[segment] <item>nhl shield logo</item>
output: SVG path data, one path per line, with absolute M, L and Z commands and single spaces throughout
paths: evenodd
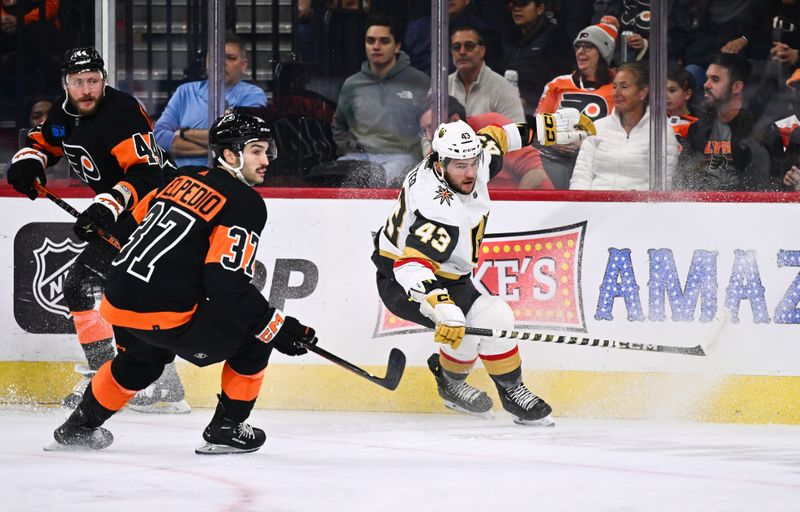
M 33 295 L 37 303 L 44 309 L 54 314 L 62 315 L 66 318 L 70 317 L 69 309 L 64 301 L 64 284 L 70 267 L 86 245 L 86 243 L 77 243 L 68 238 L 59 243 L 55 243 L 49 238 L 45 238 L 43 244 L 33 251 L 36 266 L 32 287 Z

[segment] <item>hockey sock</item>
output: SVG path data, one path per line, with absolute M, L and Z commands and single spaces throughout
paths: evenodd
M 113 330 L 110 324 L 100 317 L 99 312 L 93 309 L 86 311 L 71 311 L 79 341 L 84 351 L 89 367 L 93 370 L 97 370 L 107 361 L 114 358 L 113 335 Z
M 112 373 L 112 367 L 111 360 L 102 365 L 92 380 L 84 396 L 84 400 L 90 393 L 101 406 L 113 412 L 120 410 L 127 404 L 137 391 L 128 389 L 121 386 Z

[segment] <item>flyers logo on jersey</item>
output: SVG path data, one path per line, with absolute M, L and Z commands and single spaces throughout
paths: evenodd
M 606 117 L 609 113 L 609 108 L 606 99 L 599 95 L 585 92 L 568 92 L 563 94 L 560 104 L 560 108 L 574 108 L 588 117 L 593 121 Z
M 73 172 L 84 182 L 95 181 L 99 181 L 101 177 L 100 170 L 86 149 L 79 145 L 73 145 L 63 142 L 64 155 L 68 161 Z
M 587 223 L 585 222 L 542 230 L 510 234 L 501 233 L 485 235 L 479 250 L 479 259 L 473 275 L 473 283 L 482 294 L 499 296 L 513 308 L 517 328 L 546 328 L 551 327 L 585 333 L 586 328 L 582 297 L 579 283 L 582 249 Z M 418 325 L 395 316 L 381 305 L 374 337 L 421 332 L 427 330 Z

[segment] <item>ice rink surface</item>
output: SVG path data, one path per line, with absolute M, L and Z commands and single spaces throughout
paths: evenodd
M 232 456 L 198 456 L 192 451 L 213 411 L 201 408 L 183 416 L 150 416 L 126 411 L 105 424 L 116 435 L 114 445 L 101 452 L 44 452 L 41 448 L 52 440 L 52 432 L 66 417 L 64 409 L 0 408 L 0 511 L 134 511 L 138 512 L 305 511 L 492 511 L 525 510 L 551 512 L 718 511 L 800 511 L 800 427 L 702 424 L 556 418 L 556 428 L 546 429 L 517 426 L 502 412 L 493 421 L 452 414 L 411 414 L 255 411 L 249 423 L 267 430 L 267 443 L 258 453 Z

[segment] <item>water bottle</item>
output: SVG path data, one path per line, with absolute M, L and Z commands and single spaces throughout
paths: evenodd
M 511 69 L 505 70 L 504 76 L 512 85 L 518 92 L 518 71 Z
M 627 38 L 632 35 L 633 35 L 633 31 L 622 31 L 620 39 L 620 53 L 621 63 L 627 62 L 631 59 L 629 59 L 627 43 Z

